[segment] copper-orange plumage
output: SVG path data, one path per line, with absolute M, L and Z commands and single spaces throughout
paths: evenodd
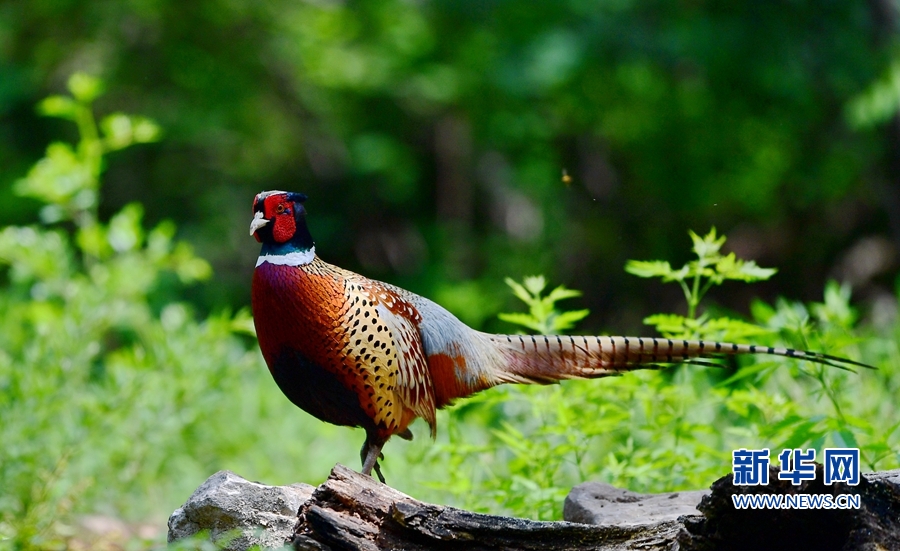
M 305 194 L 269 190 L 255 196 L 250 233 L 263 245 L 252 282 L 252 309 L 261 351 L 276 383 L 293 403 L 318 418 L 329 423 L 363 428 L 367 434 L 361 453 L 365 475 L 375 471 L 383 482 L 378 462 L 382 448 L 391 436 L 412 437 L 409 426 L 415 418 L 423 418 L 430 426 L 432 437 L 436 431 L 435 410 L 478 391 L 503 383 L 546 384 L 569 378 L 598 378 L 631 370 L 687 362 L 704 357 L 739 354 L 772 354 L 825 364 L 869 366 L 854 361 L 810 352 L 741 344 L 631 337 L 493 335 L 472 330 L 439 305 L 423 297 L 385 283 L 375 281 L 324 262 L 318 257 L 306 223 Z

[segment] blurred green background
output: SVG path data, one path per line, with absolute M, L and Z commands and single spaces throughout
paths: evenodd
M 754 293 L 816 299 L 827 276 L 856 279 L 858 299 L 876 296 L 880 285 L 890 288 L 900 234 L 900 152 L 895 121 L 874 96 L 880 80 L 890 84 L 895 20 L 890 0 L 805 2 L 453 1 L 196 1 L 134 0 L 121 2 L 38 0 L 0 3 L 0 221 L 23 223 L 34 219 L 38 204 L 15 197 L 9 188 L 41 154 L 50 137 L 72 136 L 73 128 L 35 114 L 36 101 L 63 90 L 66 78 L 77 69 L 103 77 L 109 86 L 97 110 L 134 112 L 156 120 L 166 133 L 160 142 L 109 157 L 101 217 L 136 199 L 144 204 L 149 223 L 168 217 L 214 266 L 217 284 L 195 292 L 190 300 L 206 309 L 247 304 L 256 243 L 245 234 L 252 195 L 263 189 L 306 191 L 312 229 L 324 259 L 450 302 L 472 324 L 481 325 L 495 308 L 503 277 L 540 273 L 584 291 L 592 327 L 636 330 L 649 306 L 680 297 L 630 280 L 620 270 L 627 258 L 686 258 L 685 231 L 718 227 L 738 254 L 781 269 L 780 275 Z M 726 292 L 717 299 L 746 311 L 747 297 Z M 563 169 L 573 178 L 569 187 L 561 182 Z M 859 255 L 876 266 L 858 267 Z
M 362 433 L 319 424 L 279 395 L 247 330 L 251 273 L 260 247 L 248 234 L 252 197 L 262 189 L 305 191 L 311 230 L 324 260 L 429 296 L 479 330 L 514 332 L 496 313 L 520 309 L 503 280 L 537 274 L 585 293 L 563 306 L 591 309 L 579 333 L 655 333 L 641 321 L 655 312 L 686 312 L 679 287 L 631 277 L 622 270 L 628 259 L 663 259 L 679 265 L 691 257 L 687 230 L 727 234 L 726 250 L 780 271 L 771 279 L 751 286 L 732 282 L 712 290 L 703 309 L 745 317 L 762 299 L 751 312 L 764 340 L 860 357 L 880 367 L 878 374 L 833 374 L 771 361 L 739 381 L 701 371 L 633 374 L 619 379 L 549 388 L 493 390 L 440 417 L 441 435 L 435 446 L 416 425 L 417 441 L 387 445 L 387 482 L 418 497 L 485 511 L 555 519 L 570 485 L 592 477 L 642 490 L 698 488 L 727 472 L 731 446 L 828 445 L 863 447 L 867 470 L 898 465 L 897 295 L 900 240 L 900 79 L 896 7 L 891 0 L 805 2 L 414 0 L 344 1 L 0 0 L 0 228 L 0 467 L 0 548 L 54 549 L 84 545 L 84 514 L 152 524 L 149 536 L 132 529 L 130 547 L 158 546 L 162 521 L 205 477 L 224 467 L 269 483 L 319 482 L 337 460 L 355 467 Z M 98 196 L 48 226 L 47 202 L 67 209 L 73 197 L 48 199 L 76 173 L 77 163 L 40 184 L 20 183 L 54 140 L 75 144 L 85 137 L 70 121 L 41 115 L 36 107 L 46 96 L 69 93 L 68 78 L 77 71 L 96 76 L 105 84 L 93 107 L 98 119 L 120 111 L 154 120 L 162 134 L 104 150 Z M 808 338 L 803 329 L 820 323 L 821 335 Z

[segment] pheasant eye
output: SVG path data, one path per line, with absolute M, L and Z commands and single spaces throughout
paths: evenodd
M 278 204 L 275 209 L 277 214 L 283 214 L 285 211 L 286 210 L 284 205 L 282 204 Z

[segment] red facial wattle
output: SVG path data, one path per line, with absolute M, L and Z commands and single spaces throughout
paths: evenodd
M 294 235 L 296 230 L 296 226 L 294 218 L 288 209 L 285 213 L 278 215 L 274 218 L 273 235 L 276 242 L 280 243 L 284 243 L 290 240 Z
M 263 210 L 266 218 L 270 220 L 272 224 L 272 233 L 274 240 L 278 243 L 284 243 L 290 240 L 294 235 L 296 231 L 296 224 L 293 213 L 292 204 L 284 194 L 267 196 L 264 200 L 264 206 Z M 258 235 L 256 240 L 260 241 Z

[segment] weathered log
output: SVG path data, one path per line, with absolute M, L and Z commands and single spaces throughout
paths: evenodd
M 676 521 L 625 526 L 595 526 L 564 521 L 544 522 L 474 513 L 459 509 L 422 503 L 339 464 L 324 483 L 316 489 L 311 499 L 301 508 L 294 543 L 296 549 L 320 549 L 319 544 L 335 549 L 361 549 L 365 550 L 392 549 L 426 550 L 437 549 L 523 549 L 622 550 L 633 549 L 656 550 L 668 549 L 682 525 Z
M 733 486 L 730 474 L 714 483 L 711 492 L 647 495 L 587 485 L 572 493 L 566 504 L 567 518 L 604 522 L 600 526 L 566 521 L 544 522 L 480 514 L 421 502 L 338 464 L 326 481 L 310 493 L 310 486 L 292 486 L 286 493 L 251 482 L 238 483 L 233 473 L 213 475 L 170 520 L 170 541 L 203 529 L 213 530 L 213 537 L 235 528 L 241 536 L 224 549 L 244 549 L 255 541 L 267 548 L 280 541 L 298 550 L 459 549 L 493 550 L 498 549 L 652 550 L 775 549 L 818 549 L 851 550 L 900 549 L 900 470 L 865 475 L 858 486 L 839 484 L 824 487 L 820 471 L 816 479 L 796 487 L 777 478 L 777 470 L 771 470 L 769 486 L 745 487 Z M 730 495 L 737 493 L 782 493 L 851 494 L 860 496 L 860 509 L 784 510 L 736 510 Z M 304 497 L 292 530 L 287 530 L 285 521 L 291 516 L 284 506 Z M 217 485 L 224 494 L 224 512 L 215 511 Z M 601 502 L 603 514 L 591 513 L 585 502 Z M 696 514 L 684 514 L 698 498 L 703 497 Z M 240 512 L 241 503 L 261 510 Z M 679 506 L 664 503 L 683 500 Z M 640 511 L 657 511 L 643 516 Z

